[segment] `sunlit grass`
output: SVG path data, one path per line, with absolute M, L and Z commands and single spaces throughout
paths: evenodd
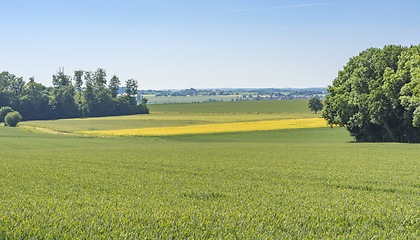
M 273 100 L 269 101 L 249 101 L 227 102 L 206 103 L 202 103 L 168 104 L 154 104 L 149 106 L 151 111 L 152 112 L 159 111 L 172 112 L 207 113 L 211 112 L 214 113 L 229 113 L 233 112 L 238 113 L 304 113 L 310 113 L 308 106 L 308 100 Z
M 320 114 L 314 114 L 309 111 L 305 100 L 286 100 L 284 101 L 255 101 L 237 102 L 215 103 L 183 104 L 150 105 L 150 114 L 86 118 L 63 119 L 43 121 L 29 121 L 20 123 L 23 125 L 46 128 L 54 130 L 67 132 L 84 131 L 118 130 L 127 129 L 169 127 L 182 127 L 192 125 L 212 124 L 242 122 L 292 119 L 311 118 L 320 117 Z
M 101 130 L 133 129 L 138 128 L 167 127 L 171 127 L 195 125 L 240 122 L 257 121 L 274 120 L 318 117 L 319 115 L 308 113 L 275 113 L 271 114 L 241 113 L 185 113 L 163 112 L 154 112 L 150 114 L 123 116 L 88 118 L 64 119 L 44 121 L 30 121 L 19 123 L 23 125 L 43 127 L 61 131 L 71 132 L 78 131 Z
M 178 135 L 154 138 L 124 138 L 120 137 L 90 138 L 73 135 L 60 135 L 26 132 L 16 128 L 0 127 L 0 239 L 420 239 L 420 170 L 419 149 L 417 144 L 379 143 L 347 143 L 352 139 L 343 128 L 321 128 L 194 135 Z
M 282 120 L 260 121 L 237 122 L 233 123 L 207 124 L 176 127 L 159 127 L 149 128 L 127 129 L 100 131 L 81 131 L 78 133 L 89 134 L 109 135 L 122 136 L 158 136 L 173 135 L 196 134 L 214 133 L 237 132 L 262 131 L 288 129 L 313 128 L 326 127 L 327 125 L 325 120 L 321 118 L 306 118 L 304 119 L 290 119 Z

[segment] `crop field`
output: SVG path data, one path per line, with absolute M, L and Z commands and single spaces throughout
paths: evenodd
M 85 118 L 65 119 L 41 121 L 22 122 L 21 125 L 28 125 L 49 128 L 66 132 L 101 130 L 132 129 L 140 128 L 161 127 L 169 127 L 184 126 L 206 124 L 231 123 L 241 122 L 260 121 L 309 118 L 319 117 L 321 116 L 309 113 L 305 114 L 295 113 L 274 113 L 270 114 L 240 113 L 188 113 L 166 112 L 153 112 L 150 114 L 112 117 Z
M 232 113 L 297 113 L 308 114 L 311 112 L 308 108 L 308 100 L 276 100 L 272 101 L 256 101 L 234 102 L 203 103 L 197 104 L 190 103 L 178 104 L 159 104 L 149 105 L 150 110 L 156 112 L 164 111 L 171 112 L 185 112 L 192 113 L 190 112 L 201 113 L 205 112 Z
M 273 120 L 269 121 L 261 121 L 241 122 L 227 123 L 209 124 L 195 125 L 172 127 L 155 127 L 149 128 L 127 129 L 114 130 L 92 131 L 81 131 L 77 133 L 89 134 L 123 136 L 156 136 L 177 135 L 194 134 L 215 133 L 238 132 L 259 131 L 263 131 L 287 129 L 314 128 L 323 127 L 327 127 L 327 122 L 321 118 L 305 118 L 303 119 Z
M 24 122 L 21 124 L 47 128 L 66 132 L 85 131 L 119 130 L 126 129 L 132 129 L 162 127 L 182 127 L 194 125 L 229 123 L 291 119 L 311 118 L 320 117 L 320 114 L 315 115 L 308 110 L 308 100 L 285 100 L 283 101 L 267 101 L 220 103 L 176 104 L 156 105 L 149 105 L 152 114 L 110 117 L 63 119 L 57 120 Z
M 330 127 L 263 131 L 176 135 L 152 137 L 102 137 L 40 133 L 0 126 L 0 239 L 245 239 L 418 239 L 420 235 L 420 152 L 418 144 L 380 143 L 352 143 L 348 133 L 343 129 Z M 66 125 L 62 121 L 74 122 L 71 129 L 85 129 L 75 120 L 42 121 L 21 123 L 27 125 L 32 124 L 62 131 L 76 131 L 60 129 Z M 106 123 L 101 127 L 105 130 L 117 129 Z M 95 127 L 107 118 L 97 118 Z M 113 124 L 123 124 L 116 116 Z M 203 123 L 209 115 L 203 112 Z M 185 111 L 185 116 L 198 116 Z M 281 111 L 264 115 L 280 115 Z M 175 117 L 175 111 L 166 113 Z M 234 116 L 234 110 L 225 115 Z M 247 114 L 252 117 L 265 114 Z M 168 119 L 167 126 L 174 124 Z M 296 116 L 306 113 L 295 112 Z M 284 110 L 285 115 L 293 113 Z M 222 125 L 226 120 L 218 120 Z

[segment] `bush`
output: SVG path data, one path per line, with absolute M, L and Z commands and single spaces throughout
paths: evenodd
M 10 112 L 6 115 L 4 119 L 7 126 L 14 127 L 21 121 L 22 117 L 19 113 L 20 112 L 15 111 L 14 112 Z
M 7 114 L 14 111 L 13 110 L 11 107 L 5 106 L 7 107 L 1 107 L 0 110 L 0 122 L 4 122 L 4 119 Z

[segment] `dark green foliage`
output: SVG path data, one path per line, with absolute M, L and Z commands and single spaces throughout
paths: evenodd
M 54 87 L 59 87 L 71 85 L 71 77 L 64 74 L 64 69 L 62 68 L 61 70 L 60 68 L 57 74 L 58 75 L 53 75 L 53 83 Z
M 97 94 L 98 108 L 98 115 L 105 116 L 115 115 L 115 106 L 114 101 L 112 97 L 111 93 L 112 92 L 108 89 L 103 88 L 99 90 Z
M 19 108 L 19 98 L 22 93 L 24 82 L 21 77 L 19 78 L 12 74 L 6 71 L 0 73 L 0 107 L 5 106 L 9 106 L 15 109 Z
M 125 93 L 130 97 L 130 101 L 136 101 L 137 91 L 138 86 L 138 82 L 136 80 L 132 79 L 128 79 L 126 82 L 126 84 Z
M 49 93 L 47 89 L 42 84 L 36 83 L 33 78 L 31 81 L 27 83 L 24 87 L 23 96 L 19 98 L 20 105 L 18 109 L 23 116 L 23 120 L 37 119 L 41 120 L 43 119 L 47 119 L 51 116 L 50 105 Z
M 10 107 L 20 112 L 23 116 L 23 120 L 37 120 L 66 118 L 120 115 L 148 113 L 148 108 L 145 104 L 138 104 L 136 99 L 138 82 L 132 79 L 128 80 L 128 90 L 130 94 L 126 95 L 117 96 L 117 92 L 120 84 L 118 77 L 114 76 L 111 80 L 109 86 L 110 89 L 106 88 L 106 72 L 102 69 L 98 69 L 95 73 L 79 70 L 74 72 L 74 86 L 72 83 L 72 78 L 64 74 L 64 69 L 60 69 L 53 77 L 53 87 L 48 88 L 38 83 L 37 84 L 32 76 L 26 85 L 23 80 L 8 72 L 0 72 L 0 107 Z M 83 77 L 85 81 L 85 87 L 83 87 Z
M 78 107 L 75 100 L 76 93 L 74 87 L 71 85 L 67 85 L 54 89 L 52 98 L 51 99 L 52 111 L 55 118 L 70 118 L 79 117 L 80 115 L 78 111 Z
M 149 108 L 148 110 L 147 103 L 148 99 L 147 98 L 143 98 L 140 104 L 133 105 L 132 110 L 132 114 L 145 114 L 149 113 Z
M 321 111 L 323 109 L 323 105 L 322 101 L 317 97 L 316 96 L 312 97 L 309 101 L 308 106 L 311 111 L 315 112 L 316 115 L 317 111 Z
M 73 77 L 75 84 L 75 88 L 77 96 L 77 100 L 79 107 L 81 104 L 81 93 L 82 95 L 83 75 L 84 74 L 83 70 L 79 70 L 74 72 L 74 79 Z
M 5 124 L 11 127 L 15 127 L 22 119 L 22 116 L 17 111 L 13 111 L 13 112 L 6 113 L 8 114 L 4 117 Z
M 83 70 L 78 70 L 74 72 L 74 76 L 75 86 L 77 92 L 81 92 L 82 90 L 83 80 L 82 78 L 84 73 Z
M 93 76 L 93 80 L 95 91 L 98 91 L 105 87 L 107 81 L 106 78 L 106 73 L 104 69 L 98 68 L 96 72 L 95 72 Z
M 119 78 L 118 77 L 114 75 L 110 80 L 109 87 L 109 88 L 111 92 L 112 97 L 115 98 L 116 98 L 118 93 L 120 82 Z
M 420 121 L 420 94 L 418 90 L 420 86 L 420 46 L 409 48 L 391 45 L 381 49 L 373 48 L 365 50 L 355 57 L 351 58 L 343 70 L 339 72 L 338 76 L 328 90 L 329 94 L 324 102 L 326 107 L 322 115 L 329 123 L 345 127 L 358 142 L 420 142 L 420 128 L 418 128 Z
M 7 114 L 14 111 L 13 110 L 11 107 L 1 107 L 0 110 L 0 122 L 4 122 L 4 119 Z

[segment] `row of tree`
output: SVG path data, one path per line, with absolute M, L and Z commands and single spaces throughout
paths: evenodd
M 125 94 L 118 94 L 120 83 L 119 78 L 114 75 L 108 82 L 106 78 L 106 73 L 104 69 L 99 68 L 94 72 L 78 70 L 74 72 L 74 76 L 72 77 L 65 74 L 63 69 L 59 70 L 56 75 L 53 75 L 53 87 L 48 87 L 36 82 L 32 76 L 26 84 L 22 77 L 18 77 L 6 71 L 0 73 L 0 107 L 8 106 L 19 112 L 25 120 L 58 119 L 63 118 L 92 117 L 118 115 L 138 114 L 149 113 L 149 109 L 146 105 L 147 99 L 143 98 L 139 104 L 137 97 L 138 87 L 138 83 L 135 79 L 130 79 L 125 82 Z
M 391 45 L 381 49 L 371 48 L 361 52 L 358 56 L 351 58 L 343 70 L 338 72 L 338 76 L 328 90 L 329 94 L 324 101 L 325 107 L 322 115 L 330 124 L 346 127 L 356 141 L 369 142 L 420 142 L 420 46 L 406 47 Z

